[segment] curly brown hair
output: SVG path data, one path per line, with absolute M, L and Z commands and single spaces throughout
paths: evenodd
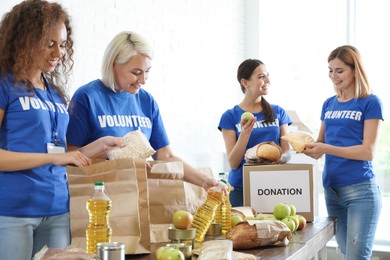
M 57 22 L 63 22 L 67 31 L 67 36 L 66 51 L 59 64 L 52 73 L 43 73 L 46 79 L 58 92 L 65 103 L 69 100 L 66 94 L 66 88 L 73 65 L 73 48 L 72 31 L 70 23 L 70 17 L 60 4 L 56 3 L 52 3 L 42 0 L 26 0 L 12 8 L 12 10 L 4 15 L 0 23 L 0 73 L 4 78 L 10 72 L 13 76 L 15 83 L 20 82 L 24 84 L 30 92 L 34 92 L 34 86 L 28 78 L 30 68 L 35 62 L 38 54 L 47 44 L 52 29 Z

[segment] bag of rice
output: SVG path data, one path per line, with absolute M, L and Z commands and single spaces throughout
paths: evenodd
M 139 128 L 138 130 L 129 132 L 122 139 L 126 146 L 122 148 L 116 147 L 110 150 L 107 154 L 110 160 L 126 158 L 132 157 L 136 158 L 140 158 L 147 159 L 156 152 L 151 146 L 145 135 L 144 135 Z

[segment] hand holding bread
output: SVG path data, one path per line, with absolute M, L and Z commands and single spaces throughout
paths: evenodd
M 297 132 L 292 132 L 281 137 L 281 139 L 288 141 L 293 149 L 298 153 L 302 153 L 306 148 L 307 150 L 306 144 L 314 143 L 314 139 L 312 138 L 310 134 L 309 134 L 305 132 L 299 131 Z

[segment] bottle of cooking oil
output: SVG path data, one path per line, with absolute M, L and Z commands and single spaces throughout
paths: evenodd
M 230 202 L 229 196 L 231 189 L 231 185 L 225 180 L 221 180 L 226 186 L 227 184 L 227 195 L 223 194 L 223 203 L 221 203 L 220 208 L 221 214 L 220 212 L 221 217 L 222 229 L 222 235 L 225 237 L 228 232 L 230 231 L 231 227 L 231 210 L 232 206 Z
M 195 213 L 193 221 L 191 227 L 196 228 L 195 247 L 198 247 L 199 243 L 203 242 L 205 236 L 209 228 L 215 217 L 218 206 L 222 203 L 223 187 L 226 185 L 220 182 L 219 185 L 215 187 L 210 188 L 207 192 L 207 197 L 205 202 L 198 208 L 196 213 Z
M 94 185 L 94 193 L 88 201 L 86 207 L 88 211 L 89 215 L 89 222 L 88 227 L 86 231 L 86 249 L 88 253 L 97 254 L 96 244 L 102 242 L 111 242 L 112 235 L 112 231 L 109 225 L 109 216 L 112 206 L 111 201 L 104 191 L 104 182 L 96 182 Z

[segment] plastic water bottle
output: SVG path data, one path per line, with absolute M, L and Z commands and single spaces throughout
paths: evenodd
M 89 215 L 89 222 L 88 227 L 86 231 L 86 249 L 88 253 L 96 254 L 97 250 L 96 245 L 102 242 L 111 242 L 112 235 L 112 231 L 109 225 L 109 216 L 111 209 L 112 205 L 111 201 L 104 191 L 104 182 L 96 182 L 94 186 L 94 193 L 88 201 L 86 207 L 88 211 Z

